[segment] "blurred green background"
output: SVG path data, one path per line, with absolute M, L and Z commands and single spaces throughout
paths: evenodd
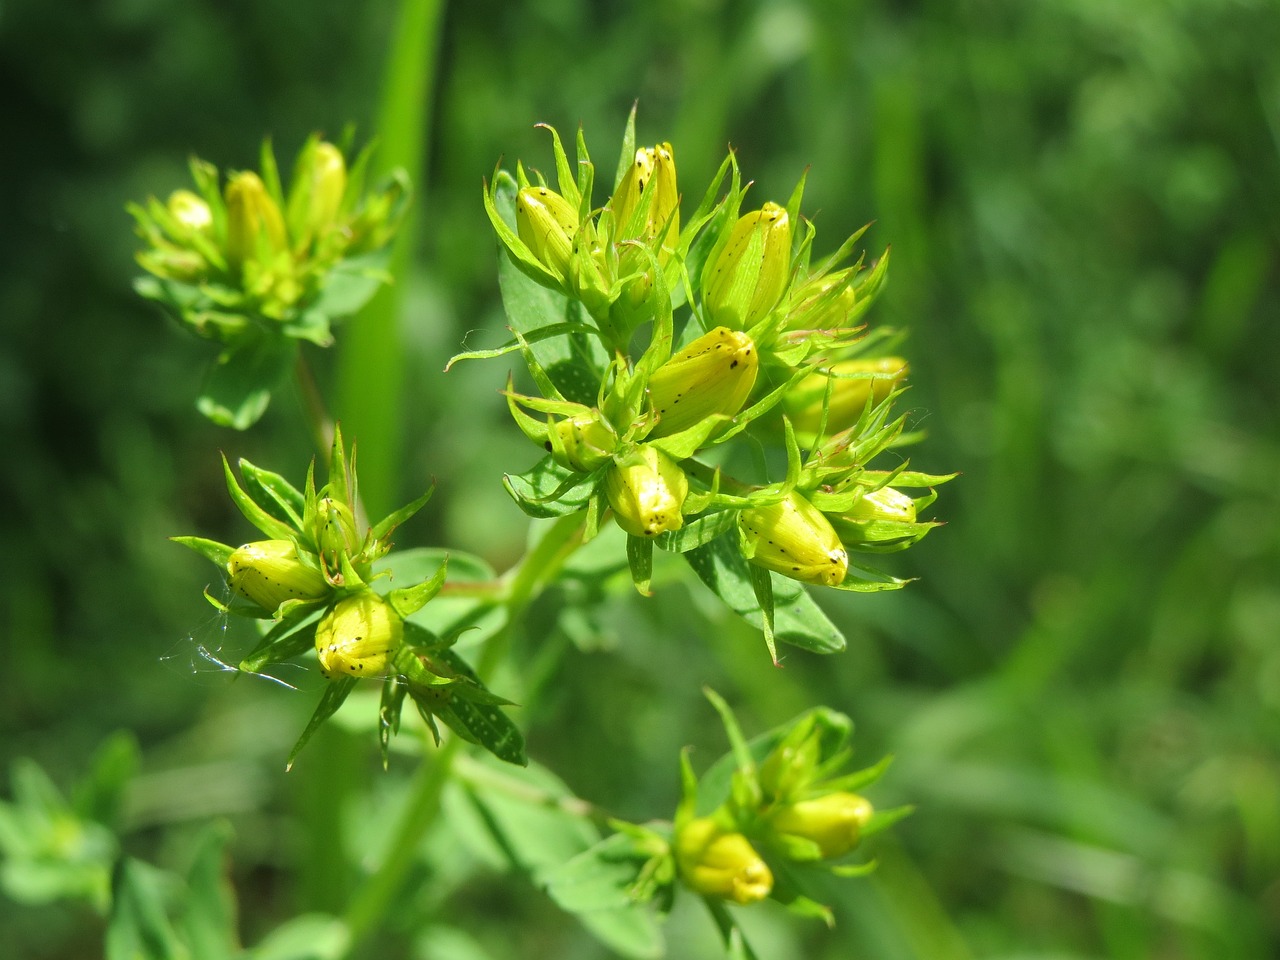
M 281 762 L 316 698 L 247 679 L 232 683 L 198 653 L 228 643 L 200 594 L 212 570 L 164 538 L 188 532 L 240 543 L 250 532 L 223 492 L 218 449 L 300 478 L 311 452 L 296 398 L 282 393 L 259 428 L 239 436 L 202 422 L 191 402 L 209 352 L 131 293 L 135 242 L 123 204 L 185 185 L 189 153 L 231 168 L 252 166 L 264 134 L 289 158 L 311 130 L 379 135 L 394 154 L 423 125 L 412 248 L 390 342 L 359 356 L 351 328 L 315 363 L 344 423 L 369 424 L 361 459 L 390 478 L 381 496 L 402 503 L 437 477 L 438 495 L 399 541 L 472 550 L 502 569 L 521 554 L 526 525 L 498 481 L 536 459 L 497 395 L 509 365 L 497 360 L 440 372 L 451 353 L 500 341 L 494 250 L 479 191 L 499 158 L 550 167 L 549 139 L 532 124 L 583 125 L 600 167 L 611 170 L 627 110 L 638 98 L 640 142 L 673 141 L 687 201 L 698 194 L 731 143 L 758 200 L 783 200 L 808 165 L 806 204 L 825 252 L 868 219 L 871 252 L 893 244 L 891 283 L 870 321 L 910 327 L 913 420 L 930 435 L 911 455 L 918 469 L 964 474 L 939 492 L 940 529 L 894 566 L 919 580 L 897 596 L 820 595 L 852 640 L 847 653 L 824 659 L 794 651 L 774 670 L 759 639 L 671 569 L 646 602 L 622 578 L 595 620 L 556 616 L 574 586 L 544 596 L 519 634 L 500 691 L 516 690 L 532 753 L 585 797 L 634 820 L 671 816 L 680 746 L 694 743 L 701 769 L 725 748 L 700 686 L 710 682 L 734 702 L 749 733 L 822 702 L 854 717 L 860 760 L 898 756 L 874 800 L 919 806 L 880 849 L 877 875 L 833 886 L 834 932 L 766 906 L 743 919 L 763 958 L 1264 958 L 1280 950 L 1280 323 L 1280 9 L 1271 0 L 918 0 L 682 0 L 455 4 L 404 29 L 396 2 L 104 0 L 77 9 L 13 0 L 0 7 L 0 78 L 7 114 L 0 154 L 0 434 L 2 438 L 0 768 L 29 755 L 67 785 L 108 730 L 130 728 L 142 742 L 145 769 L 130 800 L 129 851 L 160 862 L 182 859 L 184 835 L 211 816 L 230 817 L 245 942 L 301 910 L 340 910 L 357 884 L 417 761 L 378 768 L 371 733 L 328 731 L 287 777 Z M 432 959 L 608 955 L 525 880 L 458 846 L 447 820 L 434 834 L 378 955 Z M 0 900 L 0 939 L 33 959 L 94 956 L 101 921 L 75 908 L 20 906 Z M 422 84 L 384 96 L 389 49 L 439 28 Z M 718 955 L 709 921 L 679 908 L 667 928 L 676 958 Z M 362 385 L 396 401 L 383 417 L 361 407 Z

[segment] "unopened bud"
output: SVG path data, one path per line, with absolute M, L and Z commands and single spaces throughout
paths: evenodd
M 867 521 L 882 520 L 909 523 L 915 522 L 917 515 L 915 500 L 899 490 L 887 486 L 865 494 L 842 514 L 842 518 L 857 521 Z
M 170 196 L 165 207 L 180 231 L 175 239 L 185 239 L 197 234 L 205 233 L 212 227 L 212 213 L 210 207 L 201 197 L 189 190 L 176 190 Z
M 679 198 L 673 149 L 669 143 L 662 143 L 654 147 L 637 149 L 635 161 L 625 173 L 611 202 L 617 231 L 614 240 L 642 239 L 650 242 L 661 235 L 664 239 L 661 249 L 657 252 L 660 262 L 664 262 L 677 243 L 680 229 Z M 652 197 L 643 223 L 633 227 L 631 221 L 646 189 L 652 192 Z
M 787 210 L 774 203 L 766 203 L 761 209 L 742 216 L 732 228 L 728 241 L 703 274 L 703 302 L 712 322 L 736 329 L 747 329 L 775 308 L 786 288 L 790 269 L 791 232 Z
M 243 545 L 232 553 L 226 565 L 232 590 L 266 610 L 274 612 L 280 604 L 293 599 L 308 601 L 321 599 L 329 592 L 329 587 L 320 571 L 304 563 L 299 557 L 295 544 L 288 540 L 268 540 Z
M 322 497 L 317 501 L 314 533 L 323 560 L 331 575 L 340 569 L 340 555 L 344 553 L 350 558 L 358 552 L 360 547 L 354 514 L 349 506 L 331 497 Z
M 556 441 L 547 440 L 547 448 L 561 465 L 580 472 L 591 472 L 610 459 L 619 442 L 617 436 L 609 427 L 593 416 L 577 416 L 563 419 L 555 423 L 553 428 L 557 435 Z
M 341 151 L 330 142 L 313 140 L 301 152 L 293 177 L 288 198 L 288 221 L 295 235 L 295 244 L 304 247 L 334 224 L 340 210 L 347 185 L 347 174 L 345 160 Z
M 743 552 L 750 562 L 802 582 L 837 586 L 845 579 L 848 563 L 848 555 L 831 525 L 823 514 L 801 495 L 794 492 L 776 504 L 741 510 L 738 516 L 738 525 Z
M 287 246 L 287 235 L 281 212 L 258 175 L 252 172 L 241 172 L 231 176 L 225 191 L 227 210 L 227 232 L 226 247 L 228 263 L 234 268 L 239 268 L 247 261 L 255 258 L 263 246 L 268 253 L 285 250 Z
M 642 445 L 606 473 L 606 493 L 619 527 L 633 536 L 652 537 L 669 530 L 678 530 L 684 525 L 681 510 L 688 493 L 688 480 L 680 466 L 665 453 L 651 445 Z
M 837 792 L 811 799 L 799 801 L 778 809 L 769 819 L 769 827 L 777 834 L 803 838 L 817 844 L 822 860 L 845 855 L 858 844 L 862 830 L 871 819 L 873 812 L 872 804 L 861 796 L 847 792 Z
M 826 434 L 834 434 L 854 424 L 866 408 L 869 400 L 872 404 L 880 403 L 901 384 L 908 374 L 908 363 L 898 356 L 873 359 L 854 359 L 837 362 L 830 369 L 832 377 L 818 372 L 806 377 L 788 391 L 784 398 L 784 407 L 794 426 L 801 432 L 815 433 L 821 421 L 824 399 L 831 384 L 831 395 L 827 411 Z
M 320 621 L 316 629 L 315 643 L 322 673 L 327 677 L 342 673 L 359 677 L 377 677 L 385 674 L 390 659 L 403 643 L 403 621 L 386 600 L 370 590 L 365 590 L 338 603 Z
M 519 237 L 539 261 L 562 281 L 568 279 L 574 239 L 579 224 L 578 212 L 564 197 L 546 187 L 527 187 L 518 192 L 516 200 L 516 217 Z
M 743 834 L 724 830 L 712 817 L 695 818 L 685 824 L 676 836 L 675 851 L 678 872 L 685 885 L 694 892 L 707 896 L 730 900 L 739 904 L 750 904 L 766 899 L 772 890 L 773 876 L 767 865 Z
M 848 282 L 855 269 L 850 267 L 830 273 L 811 278 L 794 288 L 790 302 L 785 327 L 789 329 L 818 330 L 835 330 L 844 326 L 857 298 L 854 288 Z
M 733 416 L 743 407 L 755 383 L 758 367 L 758 356 L 753 341 L 744 333 L 721 326 L 699 338 L 675 354 L 652 374 L 648 383 L 651 405 L 660 418 L 650 437 L 663 437 L 684 430 L 714 415 Z

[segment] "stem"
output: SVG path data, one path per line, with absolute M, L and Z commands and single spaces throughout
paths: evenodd
M 747 941 L 741 929 L 733 919 L 723 901 L 712 897 L 704 897 L 703 899 L 721 935 L 728 955 L 736 960 L 760 960 Z
M 412 790 L 409 806 L 404 812 L 384 861 L 352 900 L 344 917 L 350 936 L 346 953 L 350 955 L 362 939 L 378 926 L 392 903 L 419 852 L 420 842 L 439 812 L 441 793 L 451 774 L 463 740 L 451 735 L 435 756 L 434 762 L 422 769 Z M 508 648 L 513 625 L 530 602 L 555 579 L 563 565 L 582 543 L 583 515 L 575 514 L 557 520 L 532 550 L 505 577 L 507 617 L 504 626 L 490 637 L 481 654 L 476 670 L 482 681 L 492 672 Z
M 453 760 L 463 741 L 456 737 L 449 737 L 437 753 L 434 761 L 421 769 L 410 800 L 382 864 L 350 902 L 344 918 L 349 934 L 348 953 L 377 926 L 388 909 L 419 852 L 419 843 L 438 813 L 442 789 L 450 776 Z
M 329 413 L 310 366 L 300 348 L 295 366 L 295 376 L 305 416 L 317 450 L 322 458 L 327 457 L 331 449 L 334 436 L 334 421 Z

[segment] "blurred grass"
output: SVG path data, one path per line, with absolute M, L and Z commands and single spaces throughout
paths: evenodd
M 822 701 L 856 719 L 860 759 L 898 756 L 877 802 L 916 802 L 875 880 L 832 887 L 839 927 L 830 933 L 765 910 L 750 916 L 753 942 L 781 956 L 1251 958 L 1275 954 L 1280 937 L 1280 505 L 1277 437 L 1280 264 L 1280 11 L 1261 0 L 1015 3 L 1011 0 L 756 2 L 451 5 L 440 20 L 439 64 L 428 64 L 429 32 L 397 27 L 398 3 L 213 5 L 141 0 L 99 6 L 73 21 L 35 3 L 7 5 L 0 28 L 0 63 L 12 114 L 0 193 L 0 435 L 7 441 L 0 534 L 8 558 L 0 615 L 9 667 L 0 677 L 1 759 L 31 754 L 67 783 L 106 729 L 138 730 L 152 784 L 192 784 L 216 762 L 237 765 L 221 804 L 237 823 L 236 868 L 249 942 L 298 907 L 335 909 L 395 812 L 414 761 L 378 773 L 365 734 L 333 733 L 332 750 L 365 778 L 341 794 L 327 790 L 321 764 L 281 779 L 278 766 L 313 696 L 190 675 L 187 634 L 210 617 L 198 593 L 212 573 L 162 538 L 191 531 L 232 541 L 246 532 L 220 489 L 217 448 L 300 478 L 311 449 L 299 415 L 283 397 L 256 434 L 221 434 L 194 415 L 190 386 L 206 355 L 131 297 L 127 200 L 180 186 L 189 151 L 224 165 L 248 164 L 264 132 L 288 155 L 312 128 L 377 133 L 385 162 L 423 150 L 412 269 L 400 279 L 401 383 L 353 325 L 339 334 L 341 355 L 313 358 L 359 432 L 368 497 L 405 501 L 436 475 L 440 492 L 401 544 L 446 543 L 506 565 L 522 549 L 525 526 L 497 480 L 536 454 L 506 422 L 501 361 L 438 373 L 458 345 L 500 341 L 492 243 L 477 192 L 499 157 L 549 166 L 548 142 L 532 123 L 584 124 L 595 158 L 609 168 L 629 105 L 638 96 L 641 141 L 674 140 L 685 192 L 697 192 L 732 141 L 759 201 L 783 198 L 808 164 L 807 203 L 827 250 L 868 219 L 871 251 L 893 243 L 892 281 L 871 322 L 909 326 L 913 408 L 931 437 L 911 455 L 920 469 L 965 471 L 941 493 L 937 514 L 948 522 L 900 563 L 918 581 L 898 596 L 823 598 L 853 638 L 850 651 L 823 661 L 793 652 L 776 671 L 757 637 L 666 571 L 651 602 L 622 582 L 596 622 L 558 622 L 567 587 L 535 605 L 499 689 L 520 691 L 532 752 L 584 796 L 633 819 L 668 815 L 676 797 L 676 751 L 691 742 L 705 764 L 724 748 L 699 686 L 715 684 L 758 730 Z M 502 880 L 439 830 L 387 947 L 431 959 L 460 938 L 491 955 L 603 955 L 522 879 Z M 66 913 L 29 914 L 3 901 L 0 926 L 28 956 L 74 956 L 87 924 Z M 163 837 L 196 817 L 196 789 L 154 793 L 132 844 L 161 858 L 178 843 Z M 399 120 L 377 107 L 394 44 L 419 45 L 415 66 L 439 85 L 397 84 Z M 716 956 L 703 916 L 678 910 L 668 930 L 680 957 Z M 353 412 L 354 384 L 403 397 L 389 417 Z M 305 842 L 318 817 L 330 823 L 331 848 Z M 445 932 L 432 943 L 407 918 Z

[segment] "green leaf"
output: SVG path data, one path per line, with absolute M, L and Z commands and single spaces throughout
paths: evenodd
M 523 735 L 510 717 L 495 705 L 478 704 L 454 695 L 444 710 L 436 710 L 437 715 L 459 736 L 486 749 L 498 758 L 514 765 L 522 766 L 528 763 Z
M 157 868 L 128 857 L 119 865 L 113 885 L 112 907 L 105 934 L 105 960 L 190 960 L 185 946 L 179 941 L 166 910 L 175 880 Z
M 747 562 L 742 556 L 732 536 L 724 536 L 682 554 L 699 578 L 737 614 L 757 628 L 762 628 L 761 610 L 752 585 L 752 575 Z M 845 639 L 800 583 L 772 574 L 772 588 L 774 596 L 774 633 L 776 640 L 818 653 L 835 653 L 846 647 Z
M 256 947 L 249 951 L 247 960 L 338 960 L 347 954 L 350 944 L 350 934 L 345 924 L 337 918 L 323 914 L 305 914 L 290 919 L 274 930 Z
M 376 252 L 342 260 L 327 272 L 325 282 L 318 297 L 311 307 L 312 311 L 330 318 L 339 319 L 352 316 L 365 306 L 384 284 L 391 282 L 391 276 L 388 270 L 391 248 L 387 247 Z
M 276 389 L 292 368 L 297 354 L 297 343 L 287 338 L 263 336 L 246 345 L 224 351 L 208 371 L 196 404 L 200 412 L 216 424 L 240 430 L 246 430 L 260 419 L 269 404 L 272 391 Z
M 140 755 L 136 739 L 130 731 L 122 730 L 112 734 L 99 747 L 92 761 L 88 775 L 73 791 L 72 806 L 78 815 L 112 828 L 119 822 L 126 790 L 139 769 Z
M 354 688 L 357 682 L 355 677 L 345 676 L 330 680 L 326 686 L 322 697 L 305 729 L 290 753 L 286 763 L 286 771 L 291 769 L 296 758 L 315 731 L 336 712 Z
M 460 589 L 468 583 L 495 583 L 498 575 L 484 559 L 471 554 L 435 548 L 417 548 L 392 553 L 374 564 L 375 574 L 389 572 L 391 577 L 377 577 L 375 586 L 413 583 L 432 576 L 447 559 L 449 575 L 448 582 Z M 438 637 L 453 637 L 465 630 L 477 629 L 481 638 L 489 636 L 506 623 L 506 612 L 496 595 L 478 596 L 458 595 L 446 588 L 429 603 L 408 618 L 406 626 L 422 627 Z
M 549 454 L 524 474 L 508 474 L 503 477 L 504 487 L 525 513 L 530 516 L 540 518 L 565 516 L 585 509 L 602 478 L 607 465 L 589 475 L 576 472 L 557 464 Z
M 660 548 L 669 551 L 682 553 L 706 544 L 735 527 L 737 515 L 737 510 L 720 510 L 699 517 L 676 531 L 669 531 L 659 535 L 655 541 Z
M 288 540 L 294 538 L 296 531 L 286 523 L 273 516 L 248 495 L 240 485 L 224 455 L 222 459 L 224 470 L 224 476 L 229 494 L 242 515 L 270 539 Z
M 205 828 L 199 840 L 195 858 L 187 876 L 188 901 L 178 923 L 189 949 L 191 960 L 225 960 L 235 954 L 238 948 L 235 898 L 228 876 L 225 849 L 231 837 L 231 828 L 226 822 L 216 822 Z
M 665 952 L 661 930 L 647 905 L 636 901 L 629 889 L 640 871 L 643 860 L 637 859 L 631 839 L 621 834 L 615 834 L 576 856 L 542 878 L 549 895 L 562 909 L 575 914 L 591 933 L 615 951 L 627 957 L 642 958 L 661 957 Z
M 414 586 L 390 590 L 386 597 L 393 608 L 402 618 L 410 616 L 420 610 L 438 594 L 447 576 L 448 561 L 447 556 L 435 573 Z

